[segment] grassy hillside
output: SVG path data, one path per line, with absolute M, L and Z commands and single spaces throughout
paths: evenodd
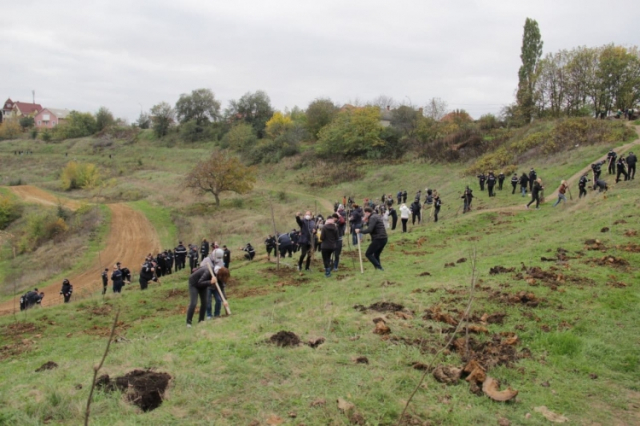
M 120 393 L 97 392 L 92 407 L 92 424 L 182 424 L 259 425 L 394 424 L 423 372 L 413 367 L 429 363 L 446 341 L 471 298 L 471 324 L 467 350 L 466 332 L 435 364 L 462 367 L 470 357 L 485 367 L 488 375 L 520 392 L 514 402 L 501 403 L 473 394 L 465 380 L 447 386 L 428 374 L 408 410 L 412 419 L 405 424 L 496 424 L 503 418 L 514 424 L 549 424 L 535 408 L 544 406 L 578 424 L 639 424 L 640 380 L 638 253 L 640 190 L 634 181 L 616 184 L 606 196 L 591 192 L 584 198 L 554 208 L 548 202 L 538 211 L 524 211 L 524 199 L 505 190 L 492 200 L 476 189 L 475 211 L 469 215 L 459 214 L 459 194 L 466 184 L 477 186 L 472 178 L 462 177 L 465 165 L 436 166 L 424 163 L 365 166 L 363 180 L 311 191 L 300 183 L 312 169 L 285 163 L 264 168 L 257 190 L 249 196 L 228 198 L 220 210 L 168 184 L 203 148 L 169 151 L 159 147 L 152 157 L 174 157 L 165 170 L 125 170 L 126 177 L 99 195 L 109 199 L 126 184 L 147 195 L 147 202 L 170 206 L 178 236 L 210 235 L 234 242 L 228 295 L 234 315 L 185 329 L 187 273 L 174 274 L 145 292 L 128 285 L 122 296 L 98 295 L 54 308 L 27 311 L 15 317 L 0 318 L 0 380 L 11 385 L 0 387 L 0 424 L 80 424 L 91 381 L 92 369 L 103 353 L 113 315 L 120 308 L 120 322 L 102 373 L 118 377 L 134 369 L 153 369 L 173 376 L 162 406 L 144 414 Z M 298 274 L 286 258 L 280 271 L 264 261 L 244 262 L 236 247 L 249 235 L 257 244 L 270 225 L 270 204 L 274 205 L 278 229 L 294 228 L 293 212 L 318 205 L 319 209 L 345 194 L 361 199 L 405 189 L 411 194 L 428 186 L 444 193 L 443 221 L 412 227 L 407 235 L 394 231 L 382 256 L 385 272 L 375 272 L 367 263 L 361 276 L 356 251 L 347 246 L 339 273 L 325 280 L 317 254 L 312 273 Z M 519 167 L 523 170 L 534 167 L 550 188 L 606 153 L 608 146 L 579 147 L 561 155 L 540 156 Z M 325 339 L 316 349 L 303 345 L 284 349 L 265 341 L 283 329 L 297 334 L 303 341 Z M 361 310 L 379 301 L 403 305 L 401 312 Z M 150 163 L 148 149 L 122 146 L 123 156 L 134 160 L 133 150 L 140 150 L 143 166 Z M 383 336 L 373 333 L 375 318 L 384 318 L 392 333 Z M 348 414 L 341 412 L 335 401 L 340 398 L 355 406 Z M 57 362 L 57 369 L 35 373 L 47 360 Z M 476 257 L 477 286 L 470 292 L 474 253 Z M 514 270 L 492 275 L 490 269 L 499 266 Z M 168 221 L 164 213 L 153 221 L 155 225 Z M 481 210 L 511 206 L 518 208 L 487 212 Z

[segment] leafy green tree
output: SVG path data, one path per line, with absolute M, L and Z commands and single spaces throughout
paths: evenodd
M 35 121 L 33 117 L 29 116 L 24 116 L 19 119 L 19 123 L 22 129 L 25 130 L 31 128 L 35 125 Z
M 105 129 L 110 126 L 114 125 L 115 119 L 113 115 L 109 109 L 103 106 L 101 106 L 95 115 L 96 125 L 96 131 L 101 131 Z
M 185 178 L 185 186 L 200 194 L 212 194 L 215 198 L 217 207 L 220 203 L 219 195 L 224 192 L 228 191 L 243 194 L 250 192 L 253 188 L 256 181 L 255 172 L 254 168 L 244 166 L 238 158 L 223 151 L 214 151 L 209 159 L 199 162 Z
M 380 136 L 383 128 L 380 122 L 380 109 L 375 105 L 351 110 L 340 112 L 330 124 L 322 128 L 319 134 L 317 150 L 318 154 L 323 157 L 336 159 L 349 158 L 366 155 L 370 157 L 376 157 L 373 153 L 376 149 L 384 146 L 385 142 Z
M 173 109 L 167 102 L 162 102 L 152 107 L 151 112 L 152 118 L 152 126 L 154 131 L 157 136 L 161 138 L 167 135 L 169 131 L 170 126 L 174 121 L 175 113 Z
M 313 138 L 318 138 L 320 130 L 331 122 L 336 116 L 339 110 L 337 106 L 328 98 L 318 98 L 311 102 L 307 108 L 306 112 L 307 120 L 307 129 Z
M 252 126 L 246 123 L 238 123 L 231 128 L 229 132 L 226 133 L 222 139 L 222 145 L 223 147 L 232 149 L 238 152 L 248 152 L 257 142 L 257 137 Z
M 232 100 L 226 111 L 226 115 L 228 119 L 234 122 L 243 121 L 251 125 L 254 129 L 258 137 L 261 138 L 265 136 L 265 131 L 266 123 L 272 116 L 274 111 L 271 105 L 269 96 L 263 91 L 257 91 L 253 93 L 248 92 L 238 100 Z
M 0 195 L 0 229 L 4 229 L 12 222 L 20 217 L 22 213 L 22 205 L 18 202 L 7 196 Z
M 537 21 L 527 18 L 525 24 L 520 57 L 522 61 L 518 74 L 519 79 L 518 88 L 516 96 L 520 118 L 523 123 L 529 123 L 533 117 L 534 109 L 534 92 L 539 62 L 542 55 L 543 43 L 541 39 L 541 35 Z
M 182 94 L 176 103 L 175 110 L 177 118 L 182 124 L 188 121 L 194 121 L 198 126 L 202 126 L 210 122 L 214 122 L 220 120 L 220 112 L 221 104 L 215 97 L 214 93 L 209 89 L 202 88 L 194 90 L 189 94 Z
M 95 133 L 97 128 L 96 118 L 90 113 L 83 113 L 76 111 L 71 111 L 63 123 L 55 128 L 54 132 L 56 139 L 69 139 L 89 136 Z

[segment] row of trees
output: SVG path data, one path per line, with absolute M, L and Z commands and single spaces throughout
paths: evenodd
M 525 124 L 536 118 L 556 118 L 568 116 L 597 116 L 601 114 L 607 115 L 613 111 L 632 109 L 640 100 L 640 51 L 636 46 L 626 47 L 611 44 L 600 47 L 580 47 L 548 54 L 543 57 L 543 42 L 538 24 L 534 19 L 526 18 L 521 51 L 522 64 L 518 72 L 519 82 L 516 97 L 516 104 L 505 109 L 505 115 L 517 124 Z

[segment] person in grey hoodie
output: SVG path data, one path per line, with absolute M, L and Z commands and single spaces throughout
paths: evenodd
M 338 245 L 339 236 L 338 229 L 335 223 L 335 218 L 331 215 L 326 221 L 322 229 L 320 237 L 321 241 L 321 250 L 325 271 L 325 277 L 330 277 L 333 267 L 331 258 Z
M 367 228 L 362 230 L 356 229 L 356 233 L 371 234 L 372 241 L 365 254 L 368 260 L 372 263 L 376 270 L 380 270 L 383 271 L 380 260 L 380 256 L 387 243 L 388 239 L 386 231 L 381 217 L 377 214 L 373 214 L 373 210 L 367 206 L 364 211 L 364 219 L 367 224 Z

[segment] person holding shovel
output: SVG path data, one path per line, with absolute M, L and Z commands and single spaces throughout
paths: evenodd
M 386 231 L 381 217 L 376 214 L 373 214 L 373 210 L 368 206 L 364 211 L 365 218 L 364 219 L 368 226 L 366 229 L 356 229 L 356 233 L 369 234 L 371 235 L 371 242 L 365 254 L 367 258 L 377 270 L 384 271 L 381 265 L 380 256 L 387 243 L 388 239 Z
M 552 206 L 555 207 L 561 202 L 559 201 L 564 201 L 566 204 L 566 195 L 565 195 L 569 187 L 565 180 L 562 180 L 560 186 L 558 190 L 558 199 L 556 203 Z
M 208 300 L 207 309 L 207 320 L 220 317 L 222 302 L 222 298 L 216 286 L 214 285 L 209 285 L 208 287 L 207 302 Z M 225 286 L 230 277 L 230 273 L 228 269 L 224 267 L 216 266 L 213 270 L 222 294 L 226 300 Z M 212 314 L 212 301 L 215 300 L 213 307 L 213 317 Z

